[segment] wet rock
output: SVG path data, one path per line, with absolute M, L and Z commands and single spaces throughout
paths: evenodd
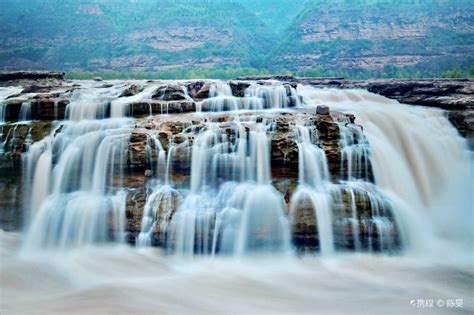
M 463 137 L 467 138 L 470 147 L 474 149 L 474 111 L 468 110 L 462 111 L 448 111 L 448 118 L 453 125 L 459 132 Z
M 0 167 L 0 228 L 7 231 L 15 231 L 21 229 L 23 223 L 24 209 L 24 190 L 22 186 L 24 184 L 22 176 L 22 167 L 10 168 L 4 168 Z
M 278 132 L 273 135 L 271 139 L 271 151 L 272 167 L 280 166 L 281 167 L 287 167 L 291 168 L 296 166 L 298 162 L 298 147 L 295 141 L 293 132 L 288 132 L 282 133 Z
M 291 215 L 292 225 L 292 239 L 297 251 L 301 253 L 304 252 L 314 252 L 319 250 L 319 235 L 317 225 L 317 219 L 314 207 L 310 199 L 309 198 L 305 198 L 296 205 L 294 211 Z
M 240 81 L 230 81 L 229 84 L 231 88 L 232 92 L 232 95 L 236 97 L 244 97 L 245 93 L 245 91 L 250 85 L 251 84 L 246 82 Z
M 194 99 L 200 100 L 208 98 L 209 96 L 210 83 L 208 82 L 201 81 L 197 81 L 191 83 L 187 85 L 189 95 Z
M 325 105 L 318 105 L 316 109 L 316 113 L 320 115 L 329 115 L 330 113 L 329 107 Z
M 69 100 L 64 98 L 59 99 L 57 98 L 50 98 L 46 97 L 37 100 L 32 103 L 32 119 L 39 120 L 61 120 L 65 119 L 66 112 L 66 108 L 69 103 Z
M 40 141 L 50 133 L 51 129 L 51 122 L 45 121 L 35 121 L 28 123 L 23 123 L 5 124 L 0 126 L 0 142 L 3 143 L 3 151 L 0 155 L 0 168 L 8 168 L 21 166 L 22 162 L 22 154 L 27 151 L 28 147 L 35 142 Z
M 133 84 L 123 91 L 119 97 L 128 97 L 133 96 L 143 91 L 145 87 L 134 84 Z
M 62 80 L 65 74 L 64 72 L 42 71 L 0 71 L 0 81 L 21 80 L 35 80 L 46 79 L 50 78 Z
M 11 122 L 18 121 L 21 107 L 24 101 L 19 99 L 9 99 L 4 102 L 3 113 L 4 111 L 4 118 L 5 122 Z
M 102 77 L 97 76 L 99 77 L 94 77 L 93 80 L 98 82 L 103 81 Z
M 149 169 L 145 170 L 144 176 L 147 177 L 152 177 L 153 175 L 153 171 Z
M 136 244 L 136 239 L 140 231 L 141 227 L 141 221 L 143 214 L 144 208 L 146 201 L 146 192 L 144 188 L 131 189 L 127 195 L 126 204 L 126 211 L 125 215 L 126 219 L 126 225 L 127 239 L 128 243 L 132 244 Z
M 319 133 L 319 137 L 323 148 L 325 152 L 328 164 L 329 171 L 333 179 L 337 179 L 340 173 L 341 157 L 341 149 L 339 144 L 340 140 L 340 132 L 338 124 L 334 121 L 332 117 L 328 115 L 318 115 L 315 119 L 314 124 Z
M 28 86 L 23 89 L 22 93 L 38 93 L 42 91 L 43 89 L 44 88 L 36 84 L 33 84 Z
M 141 130 L 136 130 L 131 133 L 129 142 L 128 153 L 128 158 L 127 163 L 130 168 L 140 170 L 145 170 L 148 165 L 146 150 L 148 137 L 145 131 Z
M 171 84 L 160 87 L 156 90 L 152 97 L 152 99 L 158 100 L 171 101 L 181 100 L 185 100 L 187 99 L 182 86 Z
M 169 101 L 153 100 L 154 101 L 142 102 L 134 102 L 129 104 L 129 114 L 130 116 L 139 118 L 143 116 L 153 115 L 174 114 L 182 113 L 195 112 L 196 110 L 196 103 L 188 100 L 173 101 Z

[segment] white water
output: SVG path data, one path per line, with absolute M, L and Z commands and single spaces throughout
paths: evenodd
M 59 134 L 55 128 L 50 136 L 34 144 L 26 156 L 27 166 L 27 179 L 33 179 L 31 203 L 31 223 L 26 237 L 25 250 L 35 250 L 42 247 L 58 246 L 65 248 L 72 246 L 107 241 L 109 238 L 107 228 L 109 220 L 114 221 L 113 240 L 124 240 L 125 195 L 120 186 L 115 189 L 111 186 L 116 180 L 121 178 L 121 171 L 114 168 L 115 164 L 123 165 L 126 158 L 126 150 L 131 129 L 126 119 L 112 120 L 102 122 L 89 120 L 77 123 L 67 122 L 62 125 L 62 130 Z M 56 157 L 53 165 L 52 156 Z
M 105 118 L 107 114 L 107 110 L 111 101 L 117 98 L 125 90 L 126 86 L 115 86 L 102 88 L 93 86 L 93 84 L 89 84 L 80 89 L 72 91 L 71 100 L 66 109 L 66 117 L 73 121 L 78 121 L 88 119 L 96 119 Z M 117 117 L 115 115 L 118 106 L 114 106 L 112 109 L 113 117 Z
M 474 242 L 472 195 L 472 162 L 465 142 L 444 116 L 442 111 L 400 104 L 395 101 L 361 90 L 351 90 L 317 89 L 301 86 L 298 91 L 304 98 L 305 103 L 309 105 L 326 104 L 332 109 L 356 114 L 356 123 L 362 126 L 371 148 L 371 160 L 377 185 L 389 196 L 396 205 L 395 213 L 401 222 L 400 226 L 407 242 L 407 248 L 418 254 L 444 249 L 446 239 L 472 247 Z M 444 220 L 449 212 L 450 222 L 455 224 L 451 228 L 447 228 Z M 460 239 L 456 234 L 463 234 Z M 456 195 L 451 191 L 457 191 Z
M 19 238 L 15 234 L 0 232 L 0 284 L 1 292 L 0 307 L 5 314 L 103 314 L 108 313 L 131 314 L 170 314 L 185 313 L 189 314 L 260 313 L 271 314 L 280 313 L 303 314 L 358 314 L 470 314 L 474 312 L 472 290 L 474 275 L 472 266 L 446 256 L 442 261 L 373 255 L 343 255 L 329 260 L 309 256 L 304 258 L 292 259 L 274 256 L 248 258 L 244 260 L 199 258 L 192 261 L 172 258 L 152 249 L 138 250 L 127 247 L 88 247 L 67 252 L 52 253 L 26 258 L 18 258 L 17 253 Z M 463 308 L 437 307 L 438 300 L 449 300 L 463 299 Z M 416 308 L 417 299 L 434 299 L 433 308 Z
M 209 111 L 213 112 L 224 111 L 249 110 L 278 109 L 297 106 L 301 105 L 295 89 L 289 86 L 285 86 L 278 82 L 271 82 L 267 85 L 252 84 L 246 89 L 243 97 L 237 97 L 233 96 L 231 87 L 228 83 L 216 82 L 210 86 L 209 93 L 209 98 L 202 101 L 197 104 L 198 111 Z
M 232 142 L 218 124 L 208 123 L 208 130 L 199 135 L 194 144 L 192 154 L 190 192 L 171 221 L 170 245 L 177 254 L 192 255 L 196 253 L 213 255 L 218 250 L 224 253 L 234 253 L 239 255 L 256 250 L 290 252 L 290 234 L 286 217 L 283 212 L 283 199 L 270 184 L 270 168 L 269 141 L 266 134 L 267 126 L 250 122 L 245 125 L 254 128 L 246 132 L 244 126 L 237 120 L 233 129 L 237 139 Z M 226 179 L 227 183 L 219 187 L 218 180 Z

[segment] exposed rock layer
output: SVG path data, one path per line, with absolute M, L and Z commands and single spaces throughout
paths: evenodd
M 19 80 L 29 80 L 50 79 L 64 79 L 65 72 L 40 71 L 0 71 L 0 81 Z

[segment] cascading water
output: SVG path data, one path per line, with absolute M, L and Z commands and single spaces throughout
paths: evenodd
M 183 121 L 153 116 L 155 99 L 160 107 L 182 94 L 184 102 L 191 102 L 193 95 L 180 82 L 139 85 L 135 94 L 129 93 L 127 84 L 99 85 L 87 82 L 70 94 L 70 101 L 66 108 L 67 121 L 57 121 L 49 136 L 30 145 L 25 157 L 25 187 L 30 190 L 27 206 L 31 211 L 25 248 L 68 247 L 106 241 L 131 242 L 143 246 L 163 246 L 173 253 L 184 255 L 244 254 L 254 252 L 314 252 L 329 255 L 342 250 L 367 251 L 389 251 L 414 248 L 436 234 L 437 222 L 425 224 L 426 231 L 420 232 L 419 227 L 423 214 L 435 208 L 437 197 L 442 191 L 439 182 L 455 179 L 458 172 L 468 167 L 464 146 L 453 129 L 440 112 L 409 107 L 363 91 L 321 90 L 303 86 L 295 87 L 274 82 L 237 84 L 215 81 L 209 83 L 208 98 L 196 101 L 195 113 L 182 113 Z M 297 166 L 281 166 L 283 170 L 298 169 L 294 182 L 283 182 L 274 169 L 274 148 L 284 132 L 297 155 Z M 141 190 L 146 191 L 136 234 L 130 234 L 130 195 Z M 133 114 L 133 103 L 150 105 L 148 121 L 124 117 Z M 128 188 L 136 166 L 145 167 L 148 180 Z M 16 125 L 8 129 L 4 146 L 15 147 Z M 324 116 L 314 113 L 318 104 L 328 105 L 336 113 Z M 442 167 L 446 157 L 459 161 L 449 172 Z M 30 119 L 27 106 L 21 105 L 19 120 Z M 5 90 L 2 102 L 19 91 Z M 434 126 L 419 123 L 427 118 Z M 57 118 L 57 103 L 54 103 L 54 118 Z M 292 151 L 283 146 L 282 151 L 285 155 Z M 177 137 L 175 128 L 181 128 Z
M 128 119 L 117 119 L 95 120 L 106 117 L 106 106 L 112 96 L 118 96 L 118 92 L 122 88 L 100 88 L 96 90 L 86 87 L 71 96 L 72 100 L 65 111 L 70 120 L 58 124 L 46 138 L 33 144 L 25 156 L 26 173 L 24 182 L 31 183 L 31 195 L 29 199 L 30 221 L 25 243 L 25 250 L 34 250 L 45 247 L 57 247 L 66 248 L 99 242 L 112 241 L 124 242 L 125 237 L 124 231 L 125 223 L 125 201 L 126 195 L 121 181 L 123 172 L 122 165 L 126 164 L 129 139 L 133 126 Z
M 258 249 L 289 251 L 289 231 L 283 211 L 283 200 L 270 184 L 269 143 L 266 133 L 268 126 L 253 122 L 235 120 L 231 126 L 212 123 L 207 125 L 207 130 L 198 135 L 192 151 L 190 190 L 184 201 L 173 218 L 170 234 L 170 246 L 178 253 L 190 255 L 194 253 L 205 254 L 213 254 L 217 252 L 241 254 Z
M 247 110 L 279 109 L 291 107 L 295 107 L 301 105 L 299 97 L 294 88 L 288 85 L 285 86 L 279 83 L 274 82 L 268 85 L 252 84 L 247 87 L 241 97 L 234 96 L 230 85 L 226 83 L 216 82 L 211 85 L 209 89 L 209 97 L 198 104 L 198 111 L 209 111 L 213 112 L 224 111 Z
M 440 110 L 403 105 L 383 97 L 361 90 L 343 90 L 327 89 L 323 90 L 300 86 L 298 92 L 309 106 L 324 104 L 335 110 L 348 112 L 355 115 L 357 123 L 362 126 L 370 146 L 370 150 L 360 141 L 361 137 L 358 128 L 350 132 L 353 136 L 347 136 L 347 129 L 342 129 L 345 134 L 341 140 L 353 147 L 343 152 L 348 158 L 348 164 L 352 174 L 368 161 L 371 165 L 377 190 L 382 190 L 394 209 L 393 214 L 396 218 L 400 235 L 405 242 L 406 248 L 418 253 L 423 252 L 439 241 L 442 225 L 440 212 L 446 213 L 451 211 L 445 200 L 454 201 L 454 196 L 444 191 L 446 187 L 457 190 L 465 201 L 469 200 L 468 185 L 463 173 L 471 167 L 465 143 Z M 469 217 L 469 207 L 464 204 L 454 215 L 461 230 L 468 231 L 467 227 L 462 225 L 463 217 Z M 374 222 L 376 229 L 385 230 L 384 224 L 376 216 Z M 455 229 L 444 233 L 444 237 L 456 235 Z M 429 215 L 429 222 L 424 218 Z M 439 204 L 446 208 L 440 209 Z M 457 161 L 454 166 L 451 161 Z M 368 176 L 361 173 L 362 177 Z M 470 238 L 458 241 L 465 241 Z
M 83 88 L 72 92 L 71 101 L 68 105 L 66 111 L 66 117 L 73 121 L 79 121 L 87 119 L 97 119 L 106 118 L 110 109 L 111 101 L 118 98 L 125 89 L 125 86 L 99 87 L 86 86 Z M 112 117 L 125 117 L 121 106 L 114 106 L 112 109 Z M 117 111 L 117 107 L 121 108 Z M 119 115 L 115 112 L 121 113 Z
M 30 120 L 31 116 L 31 103 L 29 102 L 23 102 L 21 106 L 19 116 L 19 120 L 22 121 L 26 121 Z
M 141 92 L 131 96 L 117 98 L 112 101 L 110 107 L 111 111 L 110 117 L 115 118 L 126 117 L 129 112 L 129 104 L 134 102 L 141 101 L 148 101 L 152 99 L 152 94 L 156 91 L 157 87 L 155 86 L 151 86 L 146 88 Z
M 125 196 L 120 184 L 121 170 L 113 168 L 117 165 L 122 166 L 126 160 L 126 150 L 131 129 L 125 120 L 110 120 L 105 122 L 87 121 L 76 123 L 66 123 L 61 126 L 63 130 L 57 134 L 53 133 L 42 141 L 34 144 L 27 156 L 27 164 L 33 180 L 31 201 L 32 221 L 26 240 L 26 247 L 31 248 L 58 246 L 67 247 L 105 241 L 109 239 L 123 241 Z M 113 222 L 112 229 L 108 229 L 110 220 Z M 109 187 L 118 184 L 117 188 Z

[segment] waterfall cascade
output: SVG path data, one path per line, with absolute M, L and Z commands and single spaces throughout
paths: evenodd
M 449 198 L 445 185 L 458 185 L 469 165 L 464 143 L 440 111 L 407 106 L 361 90 L 330 90 L 272 82 L 206 82 L 197 87 L 180 81 L 164 83 L 111 82 L 109 86 L 85 81 L 74 91 L 65 93 L 66 100 L 51 102 L 51 127 L 46 137 L 38 140 L 35 122 L 41 114 L 39 104 L 25 99 L 13 102 L 22 89 L 0 89 L 2 155 L 23 150 L 25 206 L 29 211 L 25 249 L 68 248 L 80 245 L 109 242 L 128 242 L 143 246 L 163 246 L 171 253 L 182 255 L 240 255 L 257 252 L 319 252 L 325 256 L 342 250 L 387 252 L 419 247 L 425 241 L 433 242 L 440 233 L 438 218 L 444 198 Z M 326 113 L 315 110 L 320 105 L 327 105 L 331 111 Z M 24 139 L 26 148 L 17 145 L 18 139 Z M 15 116 L 19 122 L 7 123 Z M 31 124 L 24 132 L 23 124 Z

